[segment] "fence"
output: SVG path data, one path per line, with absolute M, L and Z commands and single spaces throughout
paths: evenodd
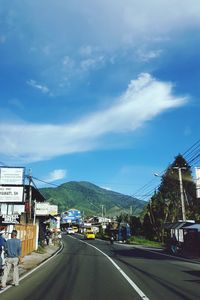
M 31 253 L 32 251 L 36 250 L 36 225 L 31 225 L 33 224 L 25 225 L 19 224 L 15 226 L 15 227 L 18 232 L 18 236 L 17 237 L 21 240 L 22 244 L 22 256 L 24 256 Z

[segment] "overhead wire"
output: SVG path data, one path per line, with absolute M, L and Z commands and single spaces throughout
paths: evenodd
M 43 183 L 57 187 L 59 187 L 59 185 L 45 181 L 33 176 L 31 177 L 38 181 Z
M 198 140 L 198 141 L 194 143 L 191 147 L 182 154 L 187 161 L 190 166 L 193 167 L 195 163 L 197 163 L 200 159 L 200 140 Z
M 193 167 L 195 164 L 196 163 L 200 161 L 200 138 L 199 140 L 195 142 L 192 146 L 187 149 L 182 155 L 187 161 L 190 166 Z M 157 186 L 152 189 L 151 188 L 151 184 L 153 181 L 153 179 L 152 179 L 136 191 L 133 195 L 133 196 L 138 197 L 141 199 L 141 200 L 145 200 L 149 197 L 151 197 L 153 193 L 159 186 Z M 162 176 L 166 171 L 165 169 L 164 171 L 160 173 L 159 177 L 163 177 Z M 139 192 L 144 195 L 141 195 L 139 197 L 138 193 Z
M 196 142 L 188 149 L 182 154 L 186 159 L 190 153 L 191 154 L 194 150 L 195 149 L 199 147 L 200 147 L 200 139 Z M 197 145 L 199 146 L 196 146 Z
M 200 139 L 197 141 L 182 154 L 182 155 L 187 161 L 190 166 L 193 167 L 195 164 L 196 163 L 200 161 Z M 140 198 L 141 200 L 146 199 L 152 195 L 152 193 L 160 186 L 156 186 L 152 187 L 152 184 L 155 179 L 156 178 L 153 178 L 141 187 L 134 192 L 135 193 L 130 196 Z M 34 179 L 37 181 L 56 187 L 60 187 L 60 185 L 54 184 L 54 183 L 43 180 L 36 177 L 32 177 L 32 179 Z M 165 170 L 159 173 L 161 174 L 157 177 L 162 177 L 162 175 L 167 171 Z M 1 164 L 5 166 L 7 165 L 4 162 L 0 161 L 0 165 Z M 34 182 L 33 182 L 36 188 L 37 188 Z

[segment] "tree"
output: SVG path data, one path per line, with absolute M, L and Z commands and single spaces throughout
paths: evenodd
M 193 204 L 195 201 L 196 195 L 195 184 L 192 175 L 191 168 L 182 155 L 179 154 L 175 159 L 173 163 L 169 166 L 165 174 L 163 175 L 160 187 L 159 186 L 159 191 L 164 199 L 168 202 L 168 215 L 166 221 L 171 222 L 177 221 L 182 218 L 181 200 L 180 191 L 180 185 L 178 172 L 177 168 L 181 168 L 182 180 L 183 187 L 186 201 L 185 200 L 186 218 L 190 217 L 193 210 Z
M 153 240 L 155 237 L 155 232 L 152 225 L 150 218 L 148 213 L 146 213 L 143 220 L 143 234 L 145 237 L 146 238 L 150 240 Z
M 149 220 L 155 234 L 159 240 L 162 240 L 163 234 L 163 226 L 166 222 L 171 223 L 182 219 L 182 212 L 180 192 L 180 187 L 179 176 L 177 168 L 181 168 L 183 188 L 186 202 L 185 200 L 186 217 L 190 219 L 190 218 L 194 218 L 196 220 L 200 220 L 200 205 L 197 201 L 196 196 L 196 188 L 193 179 L 192 175 L 191 168 L 182 155 L 178 154 L 180 155 L 176 156 L 174 162 L 167 168 L 166 172 L 162 175 L 161 183 L 158 189 L 151 198 L 149 203 L 147 207 L 147 211 L 149 218 Z M 147 222 L 147 220 L 144 221 Z
M 142 230 L 142 225 L 139 217 L 134 216 L 130 216 L 129 222 L 131 233 L 132 235 L 136 235 L 137 236 L 141 234 Z

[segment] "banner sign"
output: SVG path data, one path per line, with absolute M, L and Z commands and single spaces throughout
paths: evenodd
M 196 192 L 197 198 L 200 198 L 200 167 L 195 167 L 196 179 Z
M 1 204 L 3 202 L 23 202 L 23 187 L 12 187 L 0 186 L 0 200 Z
M 81 221 L 81 212 L 79 210 L 75 209 L 71 209 L 67 211 L 62 215 L 62 221 L 60 222 L 65 223 L 75 223 L 79 224 Z
M 24 168 L 19 168 L 15 167 L 15 168 L 4 167 L 0 167 L 0 185 L 23 185 L 24 183 Z

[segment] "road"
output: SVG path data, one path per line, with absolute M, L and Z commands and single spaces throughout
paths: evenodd
M 78 300 L 98 300 L 103 299 L 110 300 L 114 299 L 119 300 L 142 300 L 200 300 L 200 264 L 179 260 L 168 256 L 162 255 L 130 246 L 115 244 L 111 246 L 108 242 L 97 240 L 84 242 L 82 236 L 78 235 L 72 237 L 64 235 L 63 240 L 64 246 L 63 251 L 30 275 L 20 281 L 20 286 L 10 288 L 0 295 L 1 300 L 25 299 L 34 300 L 61 299 Z

